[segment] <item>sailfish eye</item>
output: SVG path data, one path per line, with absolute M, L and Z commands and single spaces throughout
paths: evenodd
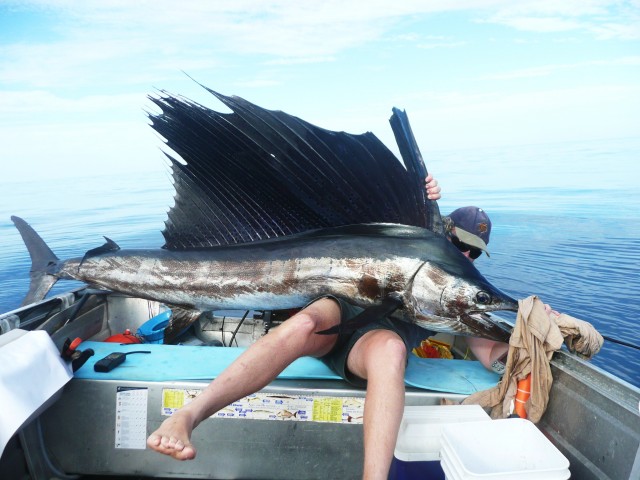
M 491 303 L 492 299 L 491 295 L 488 293 L 484 291 L 479 291 L 476 296 L 476 300 L 478 304 L 484 305 L 488 305 Z

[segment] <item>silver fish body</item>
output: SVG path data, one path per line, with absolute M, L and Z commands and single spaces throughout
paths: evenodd
M 422 228 L 387 224 L 371 224 L 328 229 L 244 244 L 189 251 L 151 250 L 118 250 L 60 262 L 50 273 L 59 278 L 69 278 L 130 295 L 197 310 L 240 309 L 274 310 L 301 307 L 319 296 L 333 295 L 365 308 L 378 303 L 391 294 L 401 295 L 404 306 L 404 319 L 434 330 L 473 335 L 493 336 L 486 328 L 468 323 L 467 316 L 497 310 L 513 310 L 517 308 L 516 302 L 492 286 L 455 247 L 443 237 Z

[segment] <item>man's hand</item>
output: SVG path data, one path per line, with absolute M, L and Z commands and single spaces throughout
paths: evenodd
M 428 199 L 431 200 L 439 200 L 441 197 L 441 189 L 438 185 L 438 181 L 430 174 L 425 178 L 425 187 Z
M 552 308 L 549 304 L 544 304 L 544 308 L 547 315 L 550 315 L 559 316 L 560 314 L 561 313 L 553 309 Z

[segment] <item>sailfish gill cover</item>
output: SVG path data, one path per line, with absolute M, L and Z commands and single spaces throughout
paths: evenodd
M 362 223 L 392 223 L 416 226 L 438 231 L 441 225 L 437 204 L 427 199 L 424 187 L 426 169 L 404 112 L 395 109 L 390 121 L 405 165 L 371 132 L 357 135 L 323 129 L 284 112 L 264 109 L 236 96 L 228 97 L 206 88 L 233 112 L 221 113 L 184 98 L 164 92 L 150 98 L 161 110 L 161 114 L 150 114 L 153 128 L 166 140 L 166 144 L 180 159 L 169 153 L 175 190 L 175 204 L 169 211 L 164 230 L 165 248 L 172 250 L 186 250 L 250 242 L 323 228 Z

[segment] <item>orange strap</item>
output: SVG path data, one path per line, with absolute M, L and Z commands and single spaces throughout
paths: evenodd
M 516 414 L 520 417 L 526 419 L 527 417 L 527 413 L 525 409 L 525 404 L 530 397 L 531 391 L 531 374 L 530 374 L 522 380 L 518 381 L 514 409 Z

